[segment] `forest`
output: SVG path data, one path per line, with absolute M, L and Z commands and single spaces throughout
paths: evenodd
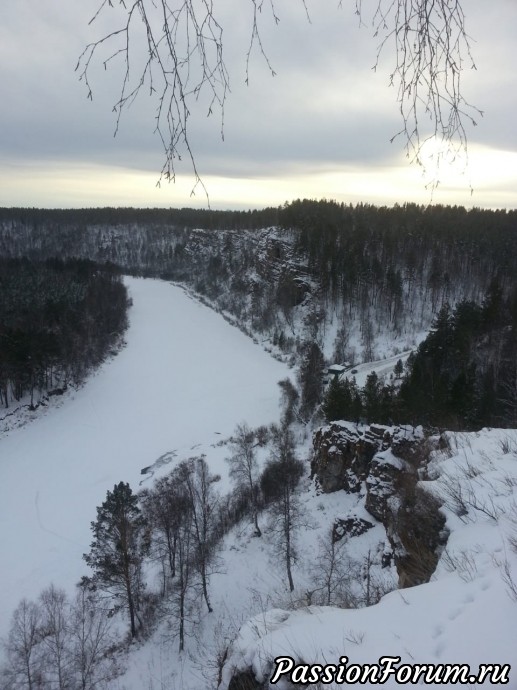
M 433 324 L 430 334 L 409 357 L 406 366 L 399 360 L 390 381 L 382 381 L 374 371 L 369 375 L 363 388 L 358 387 L 353 377 L 333 378 L 323 400 L 323 412 L 327 421 L 345 419 L 376 421 L 384 424 L 403 423 L 422 424 L 427 428 L 463 430 L 475 430 L 485 426 L 513 428 L 517 425 L 517 328 L 515 295 L 508 301 L 503 300 L 499 289 L 494 287 L 482 305 L 466 301 L 460 302 L 453 311 L 448 304 L 443 306 Z
M 247 212 L 182 209 L 88 209 L 70 210 L 0 209 L 0 256 L 45 261 L 56 256 L 114 264 L 122 272 L 179 281 L 253 337 L 269 340 L 272 353 L 302 367 L 301 377 L 307 369 L 318 379 L 325 364 L 376 360 L 381 355 L 384 341 L 394 341 L 400 351 L 414 349 L 403 385 L 370 381 L 370 393 L 352 391 L 332 392 L 354 400 L 352 416 L 387 421 L 417 421 L 457 428 L 514 423 L 515 321 L 517 246 L 517 212 L 406 204 L 390 208 L 303 199 L 279 207 Z M 307 421 L 322 400 L 323 391 L 315 380 L 301 394 L 301 415 Z M 444 319 L 452 335 L 444 335 L 448 357 L 431 362 L 431 352 L 441 351 L 432 343 L 442 337 Z M 430 340 L 418 348 L 413 334 L 431 330 Z M 38 381 L 50 374 L 48 362 L 38 367 Z M 22 389 L 32 388 L 36 373 L 28 373 Z M 13 390 L 19 396 L 22 379 L 18 376 Z M 433 381 L 430 391 L 421 381 Z
M 299 586 L 296 564 L 303 559 L 296 541 L 308 525 L 297 487 L 307 469 L 298 451 L 296 433 L 308 434 L 324 422 L 347 419 L 361 449 L 384 425 L 423 425 L 428 436 L 444 430 L 476 430 L 484 426 L 513 427 L 517 426 L 517 213 L 408 205 L 388 209 L 323 201 L 300 200 L 276 209 L 245 213 L 182 210 L 96 209 L 74 210 L 0 209 L 0 404 L 9 408 L 26 398 L 31 409 L 69 384 L 78 384 L 120 344 L 127 325 L 128 295 L 121 276 L 125 273 L 176 281 L 295 369 L 295 377 L 279 381 L 282 409 L 280 423 L 251 429 L 243 422 L 223 444 L 232 485 L 226 496 L 219 491 L 220 476 L 212 471 L 204 454 L 188 457 L 139 492 L 122 480 L 109 489 L 91 524 L 91 544 L 82 557 L 89 569 L 72 597 L 51 584 L 34 600 L 23 599 L 14 611 L 0 675 L 7 688 L 105 689 L 121 672 L 120 661 L 134 639 L 146 640 L 165 622 L 175 649 L 184 653 L 201 617 L 214 612 L 213 584 L 225 538 L 242 522 L 273 551 L 280 578 L 290 595 Z M 397 585 L 393 575 L 396 548 L 352 558 L 337 533 L 347 521 L 335 522 L 320 541 L 303 603 L 348 608 L 371 606 Z M 399 531 L 428 568 L 412 584 L 428 581 L 438 559 L 437 550 L 447 537 L 439 502 L 417 489 L 417 474 L 432 452 L 421 434 L 396 480 Z M 405 354 L 387 379 L 371 373 L 360 388 L 353 377 L 353 366 L 378 358 L 386 341 Z M 219 684 L 228 649 L 224 639 L 209 671 Z M 335 362 L 351 372 L 324 385 L 324 371 Z M 467 494 L 470 511 L 491 512 L 474 494 Z M 373 522 L 351 517 L 352 530 L 373 529 Z M 418 343 L 412 339 L 417 330 L 424 333 Z M 462 488 L 451 486 L 456 501 Z M 386 535 L 394 527 L 385 519 Z
M 99 266 L 89 260 L 56 258 L 39 261 L 26 259 L 0 258 L 0 404 L 6 408 L 13 402 L 17 402 L 29 395 L 31 409 L 43 394 L 60 394 L 67 385 L 80 383 L 91 369 L 97 366 L 117 344 L 127 325 L 128 296 L 119 272 L 114 266 Z

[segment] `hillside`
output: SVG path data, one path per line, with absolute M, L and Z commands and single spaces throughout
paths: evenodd
M 71 390 L 43 415 L 37 410 L 31 423 L 0 437 L 1 478 L 0 501 L 5 519 L 1 523 L 2 560 L 0 602 L 0 636 L 6 636 L 13 609 L 22 597 L 33 598 L 50 582 L 71 592 L 86 569 L 82 556 L 90 542 L 90 523 L 97 507 L 116 481 L 128 481 L 136 488 L 151 481 L 154 471 L 195 454 L 208 452 L 215 469 L 226 470 L 221 449 L 212 448 L 243 419 L 254 425 L 275 421 L 278 411 L 278 379 L 285 377 L 288 370 L 210 310 L 189 298 L 182 290 L 159 280 L 128 279 L 127 284 L 133 301 L 126 347 L 77 390 Z M 142 476 L 142 468 L 155 467 Z
M 275 608 L 252 617 L 242 628 L 232 645 L 224 668 L 222 690 L 232 686 L 229 681 L 242 671 L 258 681 L 243 688 L 287 688 L 289 662 L 275 667 L 274 658 L 282 656 L 292 658 L 296 665 L 335 664 L 351 667 L 356 664 L 378 664 L 381 656 L 401 657 L 392 663 L 396 668 L 406 664 L 435 665 L 428 678 L 434 680 L 441 664 L 468 664 L 467 687 L 476 687 L 475 678 L 482 663 L 498 665 L 497 672 L 510 689 L 517 687 L 515 668 L 517 661 L 517 511 L 517 431 L 484 430 L 472 434 L 448 433 L 442 438 L 447 448 L 433 452 L 421 487 L 440 499 L 449 537 L 430 582 L 407 589 L 391 592 L 374 606 L 352 610 L 315 606 L 296 610 Z M 411 672 L 406 668 L 397 682 L 393 673 L 383 687 L 400 687 Z M 267 683 L 275 668 L 285 671 L 274 686 Z M 484 680 L 484 686 L 497 685 L 497 675 Z M 313 554 L 308 536 L 304 553 Z M 354 553 L 354 541 L 352 537 L 347 544 L 349 552 Z M 301 682 L 303 669 L 299 669 L 293 678 Z M 349 679 L 358 678 L 359 671 L 352 669 Z M 342 684 L 330 683 L 324 687 L 337 688 Z M 440 682 L 429 682 L 430 687 L 440 687 Z M 341 505 L 345 507 L 347 496 L 341 496 Z M 420 672 L 422 679 L 428 671 L 424 668 Z
M 293 566 L 294 590 L 290 593 L 276 543 L 272 509 L 266 507 L 259 515 L 264 537 L 257 539 L 246 517 L 224 536 L 210 580 L 213 613 L 204 612 L 196 588 L 192 589 L 185 651 L 178 653 L 177 620 L 165 599 L 144 641 L 117 655 L 121 675 L 106 686 L 113 690 L 161 689 L 210 690 L 217 688 L 266 688 L 277 656 L 291 656 L 296 663 L 336 663 L 346 655 L 350 664 L 376 663 L 381 656 L 401 656 L 401 663 L 470 664 L 473 674 L 481 663 L 515 664 L 517 555 L 516 551 L 517 433 L 513 430 L 485 430 L 470 434 L 447 433 L 430 439 L 430 452 L 415 464 L 423 491 L 437 497 L 448 542 L 437 551 L 438 561 L 430 582 L 400 590 L 400 569 L 394 557 L 392 534 L 364 501 L 379 475 L 374 464 L 398 468 L 407 463 L 382 449 L 375 453 L 365 482 L 329 493 L 322 492 L 323 475 L 314 462 L 322 445 L 317 437 L 298 435 L 296 451 L 306 467 L 296 494 L 303 518 L 294 531 L 298 558 Z M 212 312 L 163 282 L 129 280 L 133 301 L 127 347 L 60 408 L 0 440 L 1 455 L 9 471 L 2 498 L 18 528 L 1 536 L 8 550 L 4 612 L 22 593 L 33 600 L 50 580 L 69 591 L 86 568 L 80 557 L 88 548 L 88 522 L 107 489 L 122 478 L 147 487 L 183 458 L 205 453 L 211 469 L 223 475 L 216 487 L 221 498 L 230 487 L 225 459 L 232 453 L 227 441 L 237 419 L 259 424 L 276 418 L 275 383 L 286 370 Z M 340 565 L 327 591 L 329 532 L 336 527 L 353 530 L 335 546 Z M 377 442 L 389 428 L 359 428 L 343 421 L 335 427 L 346 431 L 345 447 L 354 434 Z M 149 591 L 160 591 L 161 575 L 154 565 L 147 569 L 146 585 Z M 328 436 L 328 452 L 339 453 L 340 441 Z M 268 460 L 270 445 L 258 450 L 261 468 Z M 248 365 L 233 367 L 237 354 L 250 357 Z M 114 621 L 120 633 L 127 627 L 123 612 Z M 213 359 L 227 353 L 226 365 L 214 368 Z M 214 382 L 212 393 L 206 397 L 206 380 Z M 200 343 L 207 360 L 191 344 Z M 201 336 L 210 327 L 210 343 Z M 13 492 L 12 486 L 24 486 L 24 492 Z M 237 678 L 253 684 L 237 686 Z M 180 400 L 173 393 L 180 388 L 183 394 Z M 174 319 L 162 318 L 169 309 Z M 264 392 L 257 396 L 259 379 Z M 274 687 L 287 687 L 282 680 Z
M 205 212 L 189 210 L 97 209 L 76 210 L 0 209 L 0 255 L 38 258 L 75 256 L 114 263 L 128 273 L 172 279 L 188 286 L 282 357 L 298 359 L 305 342 L 317 342 L 329 361 L 361 363 L 407 351 L 420 342 L 445 301 L 453 306 L 464 298 L 480 303 L 496 280 L 506 297 L 514 291 L 517 254 L 517 212 L 470 210 L 454 207 L 404 205 L 387 208 L 360 205 L 353 207 L 329 201 L 302 200 L 277 209 L 249 212 Z
M 250 213 L 105 209 L 74 211 L 0 209 L 0 257 L 27 267 L 56 255 L 105 262 L 108 275 L 124 269 L 131 305 L 125 346 L 58 396 L 46 397 L 43 382 L 19 391 L 37 402 L 0 414 L 0 502 L 8 519 L 0 524 L 3 549 L 0 636 L 10 635 L 2 682 L 11 690 L 36 682 L 39 688 L 107 690 L 261 690 L 293 687 L 288 680 L 306 687 L 340 687 L 338 682 L 323 683 L 317 665 L 376 664 L 382 656 L 400 657 L 396 664 L 470 664 L 466 682 L 474 687 L 479 664 L 492 664 L 483 685 L 502 683 L 516 688 L 517 590 L 517 430 L 480 427 L 484 424 L 514 426 L 517 304 L 517 214 L 413 205 L 383 209 L 303 200 L 280 208 Z M 136 517 L 107 528 L 98 561 L 93 556 L 101 518 L 125 494 Z M 114 586 L 102 563 L 120 555 L 125 542 L 135 549 L 123 555 L 133 570 Z M 418 671 L 431 684 L 439 685 L 434 666 Z M 401 675 L 389 677 L 386 688 L 406 683 L 407 665 Z M 328 404 L 329 394 L 343 386 L 349 396 Z M 80 658 L 87 647 L 93 664 L 89 677 Z M 278 656 L 283 656 L 278 683 L 270 684 Z M 135 587 L 137 618 L 129 605 L 129 587 Z M 345 680 L 355 682 L 361 669 L 355 666 Z M 121 523 L 132 537 L 118 539 Z M 54 371 L 47 356 L 40 371 Z M 54 327 L 42 318 L 39 331 Z M 18 399 L 8 374 L 10 397 Z
M 218 552 L 218 565 L 211 577 L 212 614 L 206 613 L 198 601 L 190 611 L 195 621 L 184 652 L 178 655 L 175 618 L 166 613 L 149 640 L 130 655 L 128 669 L 114 687 L 136 690 L 142 687 L 192 690 L 289 688 L 287 671 L 275 686 L 267 683 L 274 673 L 276 657 L 290 657 L 296 666 L 305 665 L 293 678 L 299 682 L 309 676 L 308 664 L 338 664 L 344 656 L 343 665 L 376 664 L 382 656 L 400 657 L 393 665 L 423 664 L 423 675 L 429 670 L 430 687 L 439 687 L 438 676 L 447 664 L 470 665 L 469 675 L 477 674 L 482 664 L 497 664 L 492 683 L 489 666 L 484 686 L 495 687 L 498 673 L 507 678 L 507 687 L 517 687 L 515 677 L 517 626 L 516 620 L 517 600 L 517 432 L 486 429 L 476 434 L 447 433 L 433 440 L 436 449 L 430 454 L 420 487 L 438 500 L 447 538 L 429 583 L 397 590 L 397 573 L 388 557 L 392 547 L 381 522 L 364 509 L 364 490 L 325 493 L 306 477 L 297 491 L 305 520 L 296 530 L 297 561 L 294 568 L 295 590 L 289 592 L 273 536 L 270 510 L 259 518 L 266 531 L 261 539 L 255 538 L 247 521 L 239 523 L 225 538 Z M 329 569 L 329 529 L 350 522 L 352 516 L 356 526 L 336 546 L 337 563 L 333 574 Z M 384 687 L 400 687 L 393 674 Z M 335 605 L 325 606 L 328 593 Z M 304 450 L 312 456 L 311 443 Z M 279 669 L 291 668 L 286 661 Z M 370 528 L 357 529 L 361 522 Z M 321 687 L 312 682 L 304 687 Z M 325 687 L 342 687 L 337 682 Z M 365 608 L 367 595 L 372 599 Z

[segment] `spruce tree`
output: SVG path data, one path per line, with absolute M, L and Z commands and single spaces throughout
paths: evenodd
M 322 375 L 325 363 L 320 347 L 314 342 L 306 345 L 303 360 L 300 369 L 301 399 L 301 412 L 303 417 L 308 420 L 318 404 L 321 402 L 323 390 Z
M 394 368 L 395 379 L 396 378 L 401 378 L 403 373 L 404 367 L 403 363 L 401 359 L 399 359 L 396 364 Z
M 342 418 L 341 392 L 341 385 L 338 379 L 335 376 L 331 381 L 325 396 L 322 408 L 326 421 L 328 422 Z
M 363 392 L 364 412 L 369 422 L 373 422 L 378 421 L 381 414 L 381 392 L 382 386 L 380 381 L 376 372 L 372 371 L 367 377 Z
M 346 379 L 340 381 L 336 378 L 333 378 L 330 384 L 325 397 L 323 405 L 323 410 L 325 417 L 328 422 L 335 420 L 348 420 L 355 419 L 355 413 L 353 396 L 350 382 Z

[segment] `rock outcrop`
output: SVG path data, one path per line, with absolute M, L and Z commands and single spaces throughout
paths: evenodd
M 370 529 L 374 527 L 373 523 L 357 516 L 353 516 L 344 519 L 340 518 L 335 519 L 332 530 L 332 538 L 333 542 L 337 542 L 344 538 L 360 536 Z
M 439 510 L 439 503 L 417 485 L 419 468 L 424 467 L 430 448 L 421 427 L 401 426 L 390 427 L 379 425 L 358 425 L 347 422 L 333 422 L 315 432 L 313 441 L 312 474 L 323 492 L 342 491 L 364 493 L 364 504 L 367 511 L 384 525 L 393 553 L 401 588 L 426 582 L 436 567 L 438 549 L 445 541 L 444 528 L 445 521 Z M 355 525 L 339 525 L 335 537 L 338 541 L 341 532 L 354 536 Z M 357 525 L 360 534 L 365 526 Z

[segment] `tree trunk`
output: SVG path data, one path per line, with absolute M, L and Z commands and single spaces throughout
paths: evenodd
M 131 636 L 133 640 L 137 637 L 137 633 L 135 617 L 135 607 L 131 589 L 131 584 L 128 578 L 126 578 L 126 589 L 130 619 Z
M 176 574 L 175 562 L 176 560 L 176 555 L 177 535 L 174 535 L 171 543 L 171 539 L 170 530 L 166 529 L 166 533 L 168 552 L 168 557 L 171 577 L 174 578 Z
M 203 560 L 201 571 L 202 579 L 202 585 L 204 598 L 209 612 L 213 612 L 210 602 L 208 592 L 207 580 L 206 575 L 206 565 Z
M 294 584 L 291 569 L 291 558 L 289 544 L 288 544 L 286 552 L 286 565 L 290 590 L 292 592 L 294 589 Z
M 182 581 L 180 589 L 179 610 L 179 650 L 181 653 L 184 649 L 184 637 L 185 615 L 185 594 Z
M 253 511 L 254 519 L 254 523 L 257 537 L 261 537 L 262 533 L 259 527 L 258 522 L 258 512 L 255 506 L 254 509 L 254 513 Z
M 294 585 L 291 568 L 291 522 L 290 491 L 289 487 L 286 492 L 285 515 L 284 513 L 285 527 L 286 549 L 286 566 L 290 591 L 294 591 Z

